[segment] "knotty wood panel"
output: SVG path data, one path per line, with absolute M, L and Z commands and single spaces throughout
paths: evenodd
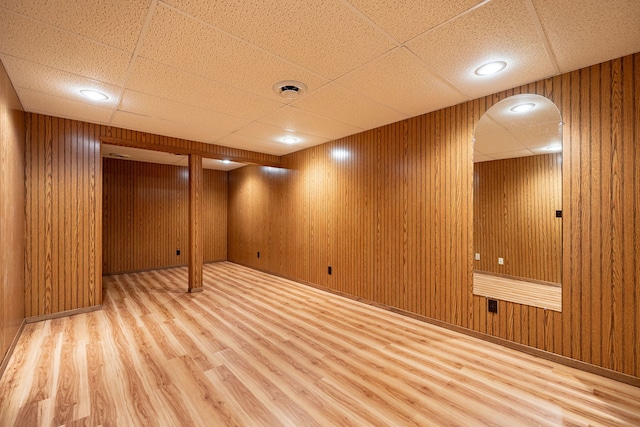
M 2 242 L 3 252 L 0 258 L 0 366 L 8 350 L 17 334 L 24 319 L 24 210 L 24 145 L 25 135 L 24 112 L 16 93 L 3 66 L 0 62 L 0 242 Z
M 109 274 L 153 269 L 187 264 L 189 258 L 188 223 L 188 169 L 184 167 L 104 158 L 103 218 L 103 274 Z M 204 261 L 217 261 L 226 259 L 227 199 L 227 172 L 204 169 L 202 232 L 204 237 Z M 180 249 L 180 256 L 176 255 L 176 249 Z
M 562 155 L 558 153 L 474 163 L 474 253 L 479 253 L 482 259 L 473 262 L 476 270 L 556 283 L 561 283 L 562 238 L 562 218 L 556 218 L 555 212 L 562 209 Z M 504 265 L 498 265 L 498 257 L 504 258 Z
M 378 309 L 305 286 L 226 262 L 204 266 L 205 291 L 196 298 L 182 291 L 188 269 L 181 268 L 105 277 L 104 310 L 27 325 L 5 376 L 0 381 L 0 426 L 42 425 L 211 426 L 329 426 L 482 425 L 501 426 L 560 425 L 637 426 L 640 422 L 640 388 L 555 363 L 391 312 Z
M 286 170 L 277 174 L 253 166 L 230 172 L 229 227 L 229 260 L 379 303 L 628 374 L 640 377 L 640 265 L 637 261 L 640 232 L 640 128 L 640 53 L 468 102 L 284 156 L 281 163 Z M 559 108 L 564 122 L 563 181 L 562 313 L 500 301 L 498 315 L 487 315 L 485 298 L 472 295 L 473 247 L 471 143 L 474 127 L 484 112 L 502 99 L 520 93 L 535 93 L 551 99 Z M 330 153 L 337 148 L 347 150 L 350 156 L 335 160 Z M 333 266 L 333 275 L 327 275 L 327 265 Z

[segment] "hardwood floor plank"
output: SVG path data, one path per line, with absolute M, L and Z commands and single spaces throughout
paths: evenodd
M 640 389 L 506 348 L 397 314 L 227 262 L 204 265 L 204 293 L 186 293 L 187 268 L 104 277 L 103 310 L 26 325 L 0 384 L 0 426 L 72 425 L 89 426 L 205 425 L 254 426 L 505 425 L 594 425 L 629 426 L 640 425 Z

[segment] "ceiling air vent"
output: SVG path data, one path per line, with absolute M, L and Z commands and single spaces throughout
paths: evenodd
M 278 95 L 284 98 L 289 99 L 295 99 L 299 98 L 307 91 L 307 87 L 304 83 L 296 81 L 290 80 L 286 80 L 278 82 L 273 85 L 273 91 Z

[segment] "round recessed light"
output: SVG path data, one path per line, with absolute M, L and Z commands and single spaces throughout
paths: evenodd
M 233 162 L 227 159 L 224 159 L 219 161 L 225 164 L 230 164 Z
M 511 111 L 518 113 L 529 111 L 535 107 L 535 103 L 524 103 L 515 106 L 511 108 Z
M 127 159 L 131 157 L 130 155 L 121 153 L 109 153 L 109 157 L 125 159 Z
M 287 99 L 296 99 L 302 96 L 307 90 L 307 86 L 303 83 L 298 81 L 290 80 L 286 80 L 275 83 L 272 88 L 275 93 L 280 96 Z
M 506 67 L 507 63 L 503 61 L 495 61 L 484 64 L 475 70 L 475 74 L 482 76 L 494 74 L 502 70 Z
M 298 139 L 294 137 L 284 137 L 286 138 L 282 138 L 282 142 L 286 143 L 287 144 L 293 144 L 299 141 L 298 140 Z
M 80 93 L 87 98 L 88 98 L 95 101 L 103 101 L 108 99 L 108 96 L 100 92 L 93 90 L 88 90 L 84 89 L 86 90 L 80 90 Z

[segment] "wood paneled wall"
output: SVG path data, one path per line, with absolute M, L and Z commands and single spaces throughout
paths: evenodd
M 640 234 L 640 102 L 640 53 L 489 96 L 291 154 L 282 158 L 283 169 L 248 167 L 229 172 L 229 260 L 387 305 L 637 377 L 640 373 L 640 265 L 637 261 Z M 547 97 L 559 107 L 564 123 L 562 313 L 500 301 L 497 315 L 487 313 L 486 298 L 472 295 L 473 250 L 472 179 L 473 169 L 471 143 L 475 125 L 486 110 L 504 98 L 521 93 L 534 93 Z M 331 156 L 334 149 L 343 149 L 350 154 L 339 159 Z M 333 266 L 333 275 L 328 275 L 327 266 Z
M 201 143 L 118 128 L 41 115 L 29 112 L 26 116 L 27 131 L 25 153 L 26 196 L 25 309 L 27 317 L 48 315 L 63 311 L 85 308 L 101 304 L 102 248 L 102 166 L 100 154 L 100 138 L 110 138 L 114 141 L 132 141 L 140 146 L 157 147 L 175 147 L 180 150 L 200 149 Z M 225 149 L 231 156 L 250 157 L 256 162 L 263 158 L 270 161 L 274 156 L 252 154 L 243 150 Z M 225 179 L 213 179 L 213 182 L 223 183 Z M 222 244 L 218 243 L 213 246 L 219 251 Z
M 218 171 L 205 169 L 203 177 L 202 222 L 202 233 L 204 241 L 203 248 L 204 254 L 203 258 L 204 262 L 222 261 L 227 260 L 227 217 L 228 195 L 228 173 L 224 171 Z
M 476 270 L 561 284 L 562 248 L 562 218 L 555 217 L 556 210 L 562 210 L 562 155 L 559 153 L 549 154 L 474 163 L 474 253 L 480 253 L 480 260 L 474 260 L 474 266 Z M 504 265 L 498 265 L 498 257 L 504 258 Z
M 24 111 L 2 63 L 0 63 L 0 239 L 3 249 L 0 259 L 0 367 L 25 318 L 24 307 L 24 158 L 25 129 L 24 124 Z
M 179 166 L 147 163 L 105 158 L 103 164 L 103 274 L 139 271 L 187 264 L 189 257 L 188 224 L 189 219 L 188 210 L 188 168 Z M 204 261 L 226 260 L 227 198 L 227 171 L 204 170 L 203 211 Z M 179 249 L 180 255 L 175 251 Z
M 100 187 L 101 181 L 100 143 L 97 138 L 96 127 L 85 123 L 34 114 L 27 114 L 26 162 L 26 239 L 25 304 L 27 317 L 44 315 L 87 307 L 101 304 L 101 216 L 95 214 L 101 211 Z

